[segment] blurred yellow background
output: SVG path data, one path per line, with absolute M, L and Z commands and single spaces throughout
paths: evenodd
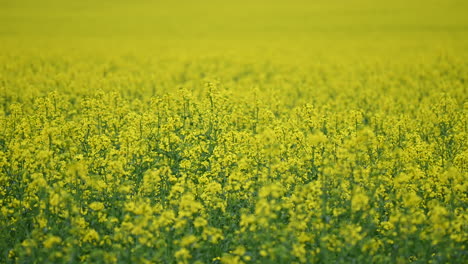
M 148 51 L 172 49 L 177 46 L 182 50 L 219 52 L 240 49 L 242 54 L 248 51 L 257 52 L 271 49 L 275 51 L 283 50 L 298 53 L 310 50 L 329 52 L 355 52 L 384 55 L 391 51 L 412 53 L 427 49 L 463 50 L 467 47 L 468 19 L 468 1 L 451 0 L 447 1 L 432 0 L 426 1 L 371 1 L 367 0 L 269 1 L 160 1 L 139 0 L 133 1 L 59 1 L 55 0 L 37 1 L 20 0 L 16 1 L 0 0 L 0 41 L 5 45 L 30 47 L 41 45 L 48 47 L 79 47 L 88 46 L 94 49 L 101 47 L 104 51 L 110 46 L 124 48 L 153 46 Z

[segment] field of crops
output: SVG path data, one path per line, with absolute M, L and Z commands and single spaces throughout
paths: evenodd
M 0 0 L 0 263 L 468 263 L 468 1 L 373 1 L 369 0 L 265 1 L 177 1 L 64 1 Z

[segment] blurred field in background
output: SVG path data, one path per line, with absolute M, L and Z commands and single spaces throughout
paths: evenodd
M 380 2 L 364 0 L 342 1 L 238 1 L 232 2 L 206 1 L 50 1 L 0 1 L 0 59 L 6 69 L 16 72 L 30 61 L 45 59 L 57 60 L 56 66 L 63 61 L 77 65 L 81 62 L 88 72 L 94 72 L 106 67 L 110 67 L 117 72 L 119 67 L 109 66 L 120 62 L 133 65 L 133 72 L 159 74 L 162 70 L 167 78 L 202 71 L 205 77 L 221 78 L 225 81 L 239 79 L 239 75 L 260 74 L 253 69 L 259 65 L 265 65 L 274 71 L 299 71 L 316 74 L 314 68 L 332 64 L 342 68 L 343 76 L 359 68 L 368 68 L 362 64 L 433 64 L 448 57 L 458 59 L 465 64 L 468 48 L 468 17 L 466 13 L 468 5 L 467 1 L 402 1 Z M 158 91 L 164 92 L 171 87 L 161 87 Z M 68 70 L 58 69 L 63 75 Z M 191 70 L 189 66 L 202 68 Z M 200 80 L 197 75 L 192 81 Z
M 141 0 L 131 1 L 8 1 L 2 0 L 0 4 L 0 34 L 2 41 L 14 45 L 60 47 L 75 47 L 94 45 L 103 48 L 110 44 L 112 49 L 124 47 L 139 50 L 145 48 L 150 52 L 162 51 L 168 46 L 182 50 L 196 50 L 217 52 L 235 50 L 253 50 L 257 51 L 261 48 L 276 48 L 308 54 L 318 52 L 332 53 L 338 50 L 366 53 L 379 53 L 394 52 L 413 53 L 419 50 L 463 48 L 466 43 L 468 20 L 466 14 L 468 3 L 454 0 L 446 1 L 431 0 L 427 1 L 404 1 L 398 0 L 389 2 L 362 0 L 342 1 L 338 0 L 324 1 L 234 1 L 230 2 L 210 1 L 147 1 Z

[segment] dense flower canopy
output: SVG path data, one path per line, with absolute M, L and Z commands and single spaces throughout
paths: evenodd
M 392 6 L 374 6 L 371 1 L 351 1 L 341 9 L 332 3 L 315 4 L 296 1 L 296 5 L 230 4 L 225 10 L 209 1 L 183 8 L 166 3 L 116 1 L 114 8 L 105 0 L 92 7 L 61 4 L 48 0 L 50 8 L 6 6 L 0 36 L 0 262 L 15 263 L 448 263 L 468 261 L 468 155 L 467 120 L 468 40 L 460 9 L 448 4 L 436 7 L 434 0 L 408 6 L 397 0 Z M 178 24 L 169 14 L 180 9 Z M 388 18 L 384 10 L 396 11 Z M 179 33 L 183 24 L 188 33 Z M 435 16 L 426 21 L 423 14 Z M 123 16 L 129 21 L 118 24 Z M 197 15 L 205 9 L 209 15 Z M 78 24 L 71 14 L 81 18 Z M 244 7 L 252 13 L 241 13 Z

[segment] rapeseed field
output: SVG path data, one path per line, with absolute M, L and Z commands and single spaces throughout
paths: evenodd
M 468 263 L 468 150 L 467 143 L 468 85 L 468 2 L 453 0 L 373 1 L 369 0 L 265 1 L 116 1 L 0 0 L 0 263 Z

